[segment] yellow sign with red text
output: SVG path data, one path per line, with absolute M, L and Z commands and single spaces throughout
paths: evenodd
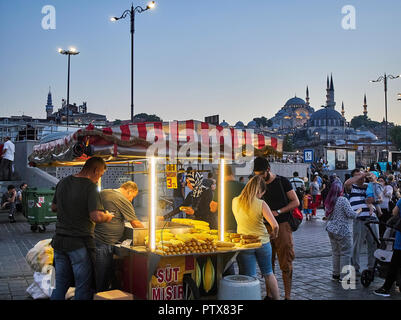
M 167 188 L 170 189 L 177 189 L 177 184 L 178 186 L 177 179 L 177 165 L 173 164 L 169 164 L 167 165 L 166 166 L 166 178 Z
M 151 280 L 149 296 L 151 300 L 181 300 L 184 298 L 183 281 L 184 274 L 190 273 L 192 278 L 194 275 L 194 260 L 193 256 L 175 257 L 162 258 L 160 261 L 157 269 Z

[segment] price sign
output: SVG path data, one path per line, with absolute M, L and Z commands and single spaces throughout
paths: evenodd
M 166 165 L 166 178 L 167 188 L 170 189 L 177 189 L 178 184 L 177 181 L 177 165 L 173 164 L 170 164 Z
M 176 174 L 177 170 L 177 165 L 173 164 L 167 164 L 166 167 L 166 172 L 175 172 Z

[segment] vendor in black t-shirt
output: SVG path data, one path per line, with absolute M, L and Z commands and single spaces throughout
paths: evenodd
M 265 178 L 266 184 L 266 191 L 263 198 L 270 208 L 277 221 L 279 224 L 279 233 L 277 238 L 271 240 L 273 265 L 277 254 L 280 268 L 282 273 L 286 299 L 290 299 L 291 292 L 292 274 L 293 267 L 292 262 L 295 257 L 293 246 L 292 231 L 288 221 L 291 211 L 299 206 L 299 200 L 288 179 L 277 175 L 270 171 L 270 164 L 265 158 L 257 157 L 254 162 L 254 174 L 261 175 Z
M 192 191 L 188 194 L 183 203 L 183 207 L 188 207 L 183 211 L 188 215 L 193 216 L 197 220 L 201 220 L 209 223 L 210 229 L 217 229 L 217 214 L 211 212 L 209 205 L 213 198 L 213 193 L 211 189 L 206 187 L 202 184 L 203 180 L 203 176 L 198 172 L 192 172 L 186 175 L 186 179 L 187 185 Z M 180 212 L 180 207 L 177 207 L 172 211 L 160 218 L 166 220 L 172 217 Z

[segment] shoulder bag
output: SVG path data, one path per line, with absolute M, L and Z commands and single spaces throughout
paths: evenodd
M 288 217 L 287 222 L 289 223 L 292 230 L 294 233 L 298 229 L 303 220 L 303 216 L 301 212 L 298 207 L 294 209 L 286 216 Z M 283 188 L 281 179 L 279 176 L 279 182 L 281 190 L 283 195 L 286 200 L 286 205 L 288 205 L 289 201 L 289 200 Z M 281 214 L 277 217 L 278 219 L 281 215 Z M 286 221 L 281 221 L 284 222 Z

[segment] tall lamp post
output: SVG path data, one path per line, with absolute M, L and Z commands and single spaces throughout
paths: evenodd
M 67 55 L 68 57 L 68 71 L 67 90 L 67 129 L 69 126 L 69 100 L 70 82 L 70 59 L 71 55 L 77 55 L 81 52 L 78 52 L 76 48 L 71 48 L 68 50 L 59 49 L 58 52 L 63 55 Z
M 142 13 L 146 11 L 155 7 L 155 1 L 151 1 L 146 7 L 147 8 L 143 8 L 140 6 L 135 7 L 132 5 L 130 10 L 125 10 L 121 16 L 122 17 L 113 17 L 110 19 L 112 22 L 117 21 L 121 19 L 125 19 L 129 14 L 130 18 L 130 22 L 131 42 L 131 122 L 135 121 L 134 120 L 134 44 L 135 22 L 135 13 Z
M 385 103 L 385 127 L 386 145 L 386 161 L 387 163 L 389 158 L 388 141 L 388 126 L 387 107 L 387 80 L 390 79 L 395 79 L 400 77 L 401 75 L 394 76 L 392 75 L 387 75 L 385 72 L 384 76 L 380 76 L 377 80 L 370 80 L 370 82 L 376 83 L 374 82 L 379 82 L 383 81 L 384 83 Z

